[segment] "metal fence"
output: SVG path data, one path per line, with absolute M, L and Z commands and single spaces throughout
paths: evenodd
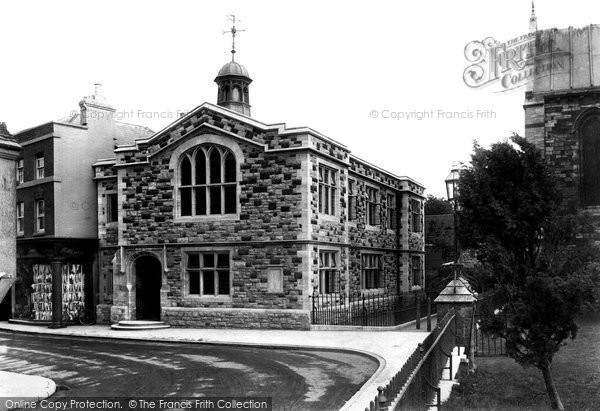
M 425 410 L 432 406 L 439 406 L 440 396 L 440 390 L 437 386 L 443 375 L 444 370 L 452 370 L 452 352 L 456 344 L 456 329 L 457 323 L 455 314 L 452 309 L 438 324 L 436 328 L 412 354 L 402 368 L 392 379 L 387 386 L 378 388 L 379 393 L 365 410 L 367 411 L 395 409 Z
M 491 333 L 487 333 L 482 330 L 480 324 L 480 320 L 481 316 L 476 315 L 474 316 L 475 324 L 473 331 L 475 335 L 474 342 L 474 350 L 475 356 L 503 356 L 507 355 L 506 346 L 506 341 L 503 337 L 496 336 Z M 503 315 L 503 320 L 506 325 L 507 318 Z
M 311 323 L 317 325 L 377 326 L 392 326 L 405 323 L 416 319 L 418 305 L 414 302 L 407 302 L 408 298 L 398 294 L 388 293 L 366 294 L 350 294 L 332 293 L 330 294 L 313 294 L 312 298 Z M 423 297 L 420 301 L 419 308 L 421 317 L 426 316 L 428 300 Z M 432 307 L 432 312 L 435 312 L 435 307 Z

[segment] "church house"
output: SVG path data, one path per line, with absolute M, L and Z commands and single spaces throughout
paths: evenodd
M 423 186 L 411 178 L 397 176 L 352 155 L 346 146 L 309 128 L 288 128 L 283 124 L 264 124 L 250 117 L 249 85 L 252 81 L 246 69 L 232 58 L 217 74 L 218 104 L 204 103 L 153 135 L 114 149 L 114 158 L 100 159 L 93 165 L 98 198 L 99 288 L 98 322 L 113 323 L 124 320 L 160 320 L 173 326 L 309 329 L 313 295 L 386 294 L 406 294 L 424 288 Z

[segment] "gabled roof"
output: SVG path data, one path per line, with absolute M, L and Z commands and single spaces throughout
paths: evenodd
M 437 303 L 443 302 L 444 303 L 471 303 L 477 300 L 477 293 L 473 291 L 468 281 L 464 277 L 460 276 L 458 278 L 451 280 L 434 301 Z
M 279 136 L 303 134 L 308 134 L 323 140 L 348 152 L 349 156 L 357 161 L 362 163 L 394 178 L 400 180 L 410 181 L 420 187 L 424 187 L 422 184 L 407 176 L 398 176 L 394 174 L 357 157 L 351 154 L 350 150 L 343 144 L 309 127 L 296 127 L 288 128 L 285 123 L 266 124 L 232 110 L 211 103 L 205 102 L 184 115 L 178 118 L 161 130 L 144 138 L 139 138 L 129 144 L 120 144 L 116 151 L 117 152 L 138 151 L 138 144 L 149 144 L 174 130 L 180 124 L 185 122 L 204 109 L 206 109 L 224 116 L 228 117 L 264 131 L 275 130 Z
M 308 127 L 299 127 L 287 128 L 285 123 L 266 124 L 231 110 L 211 103 L 205 102 L 192 110 L 183 116 L 177 119 L 167 126 L 149 138 L 137 143 L 149 143 L 172 130 L 177 124 L 182 123 L 192 117 L 203 109 L 208 109 L 219 114 L 223 115 L 247 124 L 265 131 L 270 130 L 276 130 L 279 135 L 306 133 L 316 136 L 347 150 L 345 145 Z

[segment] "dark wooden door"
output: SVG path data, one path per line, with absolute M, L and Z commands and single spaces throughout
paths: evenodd
M 162 281 L 162 269 L 161 264 L 155 257 L 149 256 L 144 256 L 137 259 L 135 264 L 136 280 L 136 318 L 139 320 L 160 320 L 160 292 Z

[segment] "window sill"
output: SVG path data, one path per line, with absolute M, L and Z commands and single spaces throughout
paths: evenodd
M 383 288 L 374 288 L 370 289 L 361 289 L 361 295 L 372 295 L 383 294 L 385 293 L 385 289 Z
M 422 286 L 420 285 L 414 285 L 412 286 L 411 287 L 411 291 L 420 291 L 422 290 Z
M 232 295 L 221 295 L 217 296 L 211 295 L 201 295 L 203 296 L 197 295 L 189 294 L 183 298 L 186 300 L 199 302 L 198 301 L 210 303 L 217 303 L 221 302 L 226 303 L 232 301 Z
M 340 218 L 340 216 L 338 215 L 331 215 L 323 213 L 318 213 L 318 218 L 325 221 L 338 222 L 339 222 Z
M 371 231 L 379 231 L 383 228 L 382 227 L 378 225 L 374 225 L 366 224 L 365 227 L 366 230 Z
M 32 234 L 32 236 L 44 236 L 45 234 L 45 230 L 41 230 L 43 231 L 38 231 Z
M 223 221 L 234 221 L 240 219 L 240 215 L 236 213 L 236 214 L 209 215 L 205 216 L 194 216 L 174 217 L 174 223 L 195 223 L 200 222 Z

